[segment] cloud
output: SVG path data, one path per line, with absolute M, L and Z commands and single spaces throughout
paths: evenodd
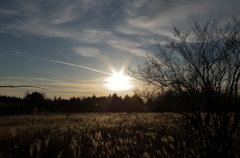
M 90 80 L 79 82 L 68 82 L 61 80 L 56 80 L 44 78 L 39 78 L 17 77 L 0 77 L 0 85 L 21 85 L 25 84 L 32 85 L 40 86 L 47 89 L 48 90 L 44 90 L 33 88 L 28 87 L 24 88 L 2 88 L 3 91 L 4 89 L 4 95 L 15 96 L 20 97 L 24 97 L 24 94 L 27 92 L 31 93 L 37 90 L 37 91 L 41 92 L 46 93 L 47 97 L 52 98 L 52 99 L 56 96 L 60 96 L 63 98 L 77 97 L 90 96 L 94 94 L 98 96 L 106 96 L 110 94 L 109 90 L 103 88 L 105 83 L 104 84 L 103 79 L 98 79 Z M 122 95 L 131 94 L 130 92 L 118 92 L 118 94 Z
M 30 85 L 41 86 L 49 90 L 50 91 L 54 91 L 54 89 L 63 88 L 69 88 L 69 89 L 86 87 L 87 86 L 92 85 L 97 86 L 95 85 L 103 83 L 96 79 L 92 80 L 84 81 L 78 83 L 68 82 L 60 80 L 57 80 L 45 78 L 40 78 L 22 77 L 0 77 L 0 83 L 2 86 L 13 85 L 11 86 L 18 85 Z
M 63 81 L 61 80 L 56 80 L 44 78 L 38 78 L 18 77 L 0 77 L 0 85 L 4 86 L 5 85 L 27 85 L 25 84 L 31 85 L 40 86 L 47 89 L 48 90 L 42 90 L 34 88 L 27 87 L 23 88 L 4 88 L 4 91 L 6 95 L 13 95 L 21 97 L 26 91 L 31 92 L 35 91 L 39 91 L 47 93 L 48 97 L 61 96 L 66 98 L 69 97 L 87 95 L 99 94 L 103 95 L 102 93 L 104 90 L 100 87 L 103 83 L 98 79 L 90 80 L 77 83 Z
M 145 54 L 151 50 L 148 50 L 141 48 L 142 44 L 141 42 L 137 42 L 129 40 L 124 39 L 122 40 L 109 41 L 109 43 L 108 44 L 115 48 L 119 49 L 120 50 L 128 52 L 137 56 L 144 57 L 147 55 Z
M 178 25 L 185 26 L 188 21 L 191 20 L 191 16 L 200 13 L 205 18 L 213 14 L 219 14 L 221 13 L 228 18 L 230 15 L 239 16 L 238 6 L 240 2 L 236 0 L 232 0 L 228 3 L 222 0 L 219 1 L 215 0 L 211 1 L 207 0 L 197 1 L 196 0 L 192 1 L 182 0 L 177 1 L 169 0 L 150 0 L 152 1 L 144 0 L 130 1 L 126 0 L 120 1 L 114 0 L 100 1 L 96 2 L 91 0 L 87 1 L 58 1 L 60 0 L 46 1 L 28 0 L 24 1 L 20 0 L 15 0 L 9 8 L 0 8 L 1 18 L 5 19 L 9 19 L 5 24 L 1 24 L 2 28 L 6 31 L 12 30 L 17 32 L 18 36 L 33 35 L 48 37 L 56 37 L 68 39 L 73 41 L 79 45 L 78 47 L 74 46 L 72 50 L 85 57 L 94 57 L 103 52 L 100 50 L 99 45 L 111 48 L 115 48 L 121 51 L 130 53 L 137 56 L 143 56 L 146 51 L 146 45 L 153 45 L 155 37 L 166 40 L 169 35 L 173 21 Z M 83 47 L 86 45 L 91 45 L 93 48 Z M 140 45 L 134 44 L 128 45 L 135 42 Z
M 52 14 L 54 15 L 51 15 L 51 19 L 52 19 L 51 23 L 54 24 L 62 24 L 72 22 L 76 20 L 79 16 L 79 14 L 76 14 L 76 10 L 78 9 L 78 5 L 73 4 L 62 6 L 59 8 L 55 10 L 57 10 L 59 11 Z
M 102 1 L 90 0 L 69 1 L 65 0 L 15 0 L 7 1 L 1 1 L 0 10 L 0 34 L 6 34 L 11 42 L 11 45 L 5 40 L 6 45 L 2 46 L 2 50 L 14 49 L 20 52 L 25 52 L 32 55 L 47 57 L 42 59 L 64 65 L 73 66 L 106 74 L 108 70 L 106 67 L 113 69 L 117 64 L 121 63 L 124 58 L 129 57 L 129 63 L 134 64 L 132 60 L 140 57 L 140 59 L 145 58 L 146 54 L 154 52 L 157 48 L 155 44 L 155 38 L 161 41 L 165 41 L 171 38 L 171 27 L 173 22 L 179 27 L 185 28 L 187 23 L 191 22 L 192 16 L 200 14 L 200 17 L 203 21 L 211 16 L 215 17 L 221 14 L 223 21 L 233 16 L 240 17 L 240 12 L 239 10 L 240 0 L 204 0 L 200 1 L 194 0 L 190 1 L 186 0 L 132 0 L 106 0 Z M 71 91 L 84 93 L 84 91 L 92 90 L 99 84 L 94 82 L 84 83 L 71 83 L 58 80 L 36 80 L 24 79 L 19 82 L 16 80 L 10 82 L 18 84 L 31 83 L 51 89 L 57 92 L 66 93 L 70 94 Z M 74 64 L 79 62 L 80 57 L 83 64 L 89 64 L 90 67 Z M 6 80 L 0 79 L 1 85 L 9 82 Z M 34 63 L 29 59 L 23 59 L 30 63 Z M 54 68 L 47 69 L 50 73 Z M 57 75 L 48 75 L 57 78 Z M 66 58 L 70 62 L 64 62 Z M 41 52 L 43 55 L 36 55 Z M 72 74 L 69 70 L 67 74 Z M 62 69 L 61 65 L 57 68 Z M 3 74 L 9 74 L 4 71 Z M 76 54 L 80 55 L 75 58 Z M 31 43 L 28 39 L 32 39 Z M 33 65 L 32 72 L 35 67 Z M 103 72 L 97 69 L 104 70 Z M 39 73 L 38 76 L 43 75 Z
M 100 51 L 96 48 L 92 47 L 78 47 L 74 48 L 75 52 L 80 55 L 86 57 L 96 57 L 100 55 Z
M 7 34 L 7 31 L 1 30 L 0 29 L 0 33 L 5 34 Z
M 94 3 L 90 1 L 72 2 L 59 1 L 47 2 L 44 6 L 42 3 L 35 1 L 29 1 L 25 2 L 21 1 L 17 1 L 21 6 L 15 11 L 5 15 L 10 16 L 14 18 L 19 15 L 19 20 L 14 20 L 4 29 L 9 30 L 21 31 L 19 33 L 25 34 L 42 36 L 49 37 L 55 37 L 66 38 L 75 41 L 79 43 L 79 45 L 86 44 L 101 44 L 107 47 L 117 48 L 121 50 L 121 46 L 109 45 L 113 39 L 115 41 L 121 40 L 122 37 L 115 33 L 115 26 L 121 26 L 123 24 L 115 25 L 114 20 L 121 22 L 124 17 L 120 14 L 117 15 L 116 10 L 106 9 L 105 5 L 109 5 L 110 1 L 106 3 Z M 77 53 L 85 57 L 94 57 L 99 55 L 100 51 L 95 46 L 95 49 L 88 47 L 80 46 L 73 48 Z M 109 18 L 104 17 L 104 14 L 108 14 L 112 17 L 119 18 L 109 21 Z M 119 6 L 119 10 L 124 10 L 123 9 L 123 6 Z M 121 51 L 127 51 L 126 47 Z M 46 8 L 45 5 L 49 5 Z M 112 13 L 108 13 L 109 10 Z M 124 31 L 122 35 L 125 35 Z M 28 3 L 25 5 L 23 4 Z M 119 13 L 123 12 L 121 11 Z

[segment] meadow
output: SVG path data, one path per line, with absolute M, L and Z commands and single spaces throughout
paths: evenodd
M 60 158 L 94 157 L 105 158 L 117 157 L 121 158 L 128 157 L 149 158 L 160 157 L 198 157 L 198 152 L 195 147 L 191 134 L 185 129 L 176 124 L 174 118 L 178 119 L 178 115 L 171 113 L 99 113 L 91 113 L 69 114 L 61 113 L 63 114 L 48 114 L 32 115 L 8 116 L 0 117 L 0 157 L 22 157 L 26 158 L 30 157 L 39 158 L 43 157 Z

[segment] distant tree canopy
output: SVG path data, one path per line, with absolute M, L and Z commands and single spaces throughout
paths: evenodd
M 61 97 L 52 99 L 47 98 L 45 94 L 37 92 L 29 93 L 27 92 L 25 97 L 23 99 L 14 97 L 0 96 L 0 103 L 7 105 L 13 105 L 13 106 L 0 106 L 5 108 L 5 110 L 0 110 L 1 112 L 6 111 L 7 107 L 13 108 L 11 109 L 7 109 L 8 112 L 11 113 L 11 110 L 14 110 L 14 105 L 16 105 L 18 108 L 23 107 L 22 112 L 23 114 L 27 114 L 24 112 L 24 108 L 26 108 L 28 112 L 33 113 L 34 109 L 37 108 L 38 112 L 69 112 L 73 113 L 82 112 L 144 112 L 144 107 L 145 105 L 141 98 L 136 94 L 131 97 L 127 95 L 123 98 L 119 96 L 115 93 L 113 95 L 98 97 L 94 95 L 91 97 L 73 97 L 69 99 L 62 99 Z
M 33 92 L 32 94 L 29 94 L 28 91 L 24 99 L 26 100 L 35 101 L 37 104 L 37 102 L 41 102 L 45 100 L 45 94 L 37 92 Z
M 40 112 L 44 109 L 41 108 L 46 107 L 46 98 L 44 93 L 34 92 L 31 94 L 30 95 L 27 91 L 26 95 L 23 100 L 24 100 L 26 104 L 30 105 L 35 107 L 35 111 L 34 109 L 35 113 L 36 111 Z
M 200 23 L 198 18 L 193 17 L 193 21 L 190 25 L 190 29 L 182 30 L 173 24 L 172 31 L 173 38 L 165 43 L 157 40 L 157 44 L 159 51 L 154 56 L 148 55 L 148 61 L 138 65 L 138 68 L 134 70 L 130 68 L 132 76 L 146 83 L 145 85 L 156 92 L 153 98 L 149 97 L 151 90 L 147 89 L 139 90 L 144 97 L 150 102 L 157 103 L 163 108 L 168 105 L 181 110 L 179 111 L 183 118 L 182 123 L 188 126 L 196 136 L 196 141 L 199 145 L 199 150 L 204 151 L 200 157 L 234 157 L 232 154 L 234 150 L 237 150 L 233 144 L 239 142 L 233 138 L 236 133 L 240 134 L 239 125 L 240 127 L 240 35 L 240 20 L 234 17 L 229 20 L 226 24 L 222 24 L 218 18 L 211 18 L 204 23 Z M 217 155 L 213 151 L 221 151 L 221 154 Z M 218 139 L 218 143 L 214 142 Z

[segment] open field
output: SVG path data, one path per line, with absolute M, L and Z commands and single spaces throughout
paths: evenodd
M 79 157 L 100 157 L 104 158 L 109 157 L 143 157 L 147 158 L 160 157 L 197 157 L 197 153 L 194 149 L 194 141 L 192 141 L 191 136 L 185 129 L 177 127 L 174 122 L 174 119 L 170 119 L 166 116 L 168 115 L 172 116 L 176 114 L 154 114 L 140 113 L 136 114 L 118 113 L 86 113 L 82 114 L 62 114 L 40 115 L 9 116 L 0 118 L 0 157 L 48 157 L 55 158 L 66 157 L 70 158 Z

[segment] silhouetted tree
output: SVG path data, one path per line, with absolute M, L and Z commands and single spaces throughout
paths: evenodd
M 122 98 L 117 96 L 117 95 L 118 94 L 114 93 L 111 98 L 109 108 L 110 106 L 110 112 L 119 112 L 121 109 Z
M 136 94 L 135 94 L 131 97 L 132 111 L 133 112 L 144 112 L 144 104 L 142 98 L 140 98 L 140 96 Z
M 111 105 L 112 96 L 110 95 L 106 97 L 105 96 L 103 103 L 101 105 L 101 112 L 111 112 L 111 107 L 110 103 Z
M 69 112 L 74 112 L 74 113 L 78 112 L 82 112 L 81 103 L 81 99 L 79 98 L 74 97 L 70 98 L 68 105 L 69 105 L 68 108 L 69 108 Z
M 236 18 L 232 18 L 227 24 L 221 25 L 219 18 L 211 18 L 201 25 L 198 19 L 193 18 L 193 23 L 190 28 L 184 31 L 173 25 L 172 30 L 174 37 L 168 42 L 164 43 L 157 41 L 159 52 L 152 56 L 148 55 L 148 60 L 144 63 L 139 65 L 137 70 L 130 70 L 135 78 L 143 81 L 149 85 L 156 87 L 161 91 L 166 91 L 170 90 L 182 97 L 178 102 L 182 105 L 188 107 L 187 111 L 180 113 L 183 118 L 181 122 L 188 127 L 191 132 L 195 134 L 195 143 L 201 157 L 237 157 L 234 154 L 238 153 L 239 148 L 240 106 L 239 96 L 240 76 L 240 20 Z
M 35 113 L 36 111 L 41 112 L 43 109 L 43 107 L 46 107 L 46 99 L 45 101 L 46 97 L 44 93 L 34 92 L 31 94 L 29 94 L 28 91 L 24 99 L 27 103 L 35 107 L 35 111 L 34 109 Z
M 180 106 L 178 105 L 176 105 L 178 97 L 178 95 L 173 91 L 168 91 L 160 93 L 153 98 L 149 98 L 146 104 L 147 104 L 147 106 L 155 112 L 172 112 L 176 111 L 176 106 Z
M 22 98 L 13 97 L 7 96 L 0 96 L 0 115 L 12 115 L 27 114 L 31 114 L 33 110 L 33 108 L 29 106 L 25 105 L 22 99 Z
M 122 111 L 125 112 L 130 112 L 131 110 L 131 97 L 128 95 L 126 95 L 123 100 L 122 107 Z

